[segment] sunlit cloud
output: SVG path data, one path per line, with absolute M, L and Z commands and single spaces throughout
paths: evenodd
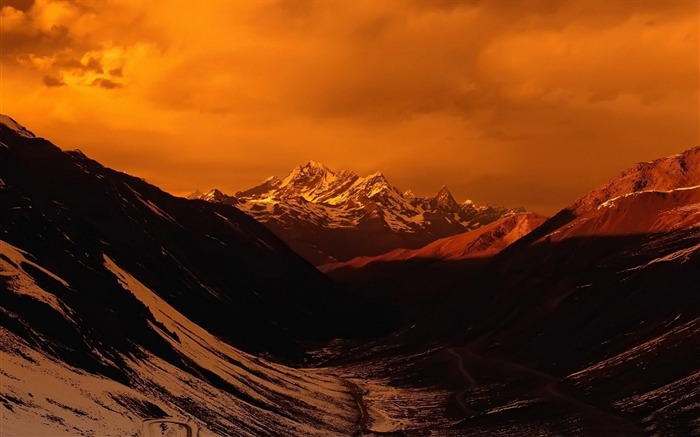
M 39 0 L 32 2 L 2 2 L 2 109 L 61 146 L 76 147 L 116 168 L 137 173 L 177 194 L 214 185 L 231 192 L 250 186 L 273 174 L 282 175 L 295 165 L 311 159 L 360 172 L 382 171 L 396 184 L 426 195 L 446 182 L 458 197 L 552 212 L 635 161 L 670 154 L 698 144 L 699 5 L 692 1 L 468 1 L 422 1 L 332 2 L 310 1 L 211 2 L 92 1 Z

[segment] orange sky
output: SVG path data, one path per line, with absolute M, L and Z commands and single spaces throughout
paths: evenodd
M 177 195 L 216 186 L 230 193 L 256 184 L 271 175 L 284 176 L 297 164 L 313 159 L 334 168 L 370 173 L 380 169 L 393 184 L 424 196 L 447 184 L 457 197 L 551 213 L 632 163 L 676 153 L 700 143 L 699 1 L 567 0 L 519 1 L 221 1 L 2 0 L 1 111 L 64 148 L 78 148 L 106 165 L 140 176 Z

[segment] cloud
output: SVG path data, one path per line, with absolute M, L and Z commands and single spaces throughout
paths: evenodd
M 93 132 L 82 136 L 80 148 L 109 160 L 106 164 L 145 172 L 167 189 L 179 192 L 215 184 L 234 192 L 310 159 L 361 172 L 381 170 L 399 185 L 427 195 L 445 182 L 458 194 L 485 202 L 527 206 L 550 212 L 634 162 L 673 153 L 698 143 L 699 6 L 697 2 L 540 0 L 323 2 L 317 1 L 205 2 L 99 1 L 38 0 L 34 2 L 5 2 L 2 11 L 3 102 L 7 110 L 34 129 L 46 127 L 46 135 L 64 139 L 68 147 L 77 124 Z M 135 164 L 129 147 L 147 148 L 153 155 L 179 153 L 165 166 L 152 160 Z M 114 133 L 106 139 L 101 130 Z M 169 144 L 154 143 L 166 137 Z M 188 169 L 196 161 L 197 171 Z
M 3 0 L 3 5 L 5 6 L 9 6 L 13 8 L 21 11 L 25 11 L 29 9 L 32 5 L 34 2 L 34 0 Z
M 45 75 L 42 80 L 44 84 L 48 87 L 52 87 L 63 86 L 67 85 L 60 79 L 55 77 Z
M 145 46 L 154 53 L 158 51 L 157 47 L 165 41 L 139 22 L 140 13 L 126 9 L 124 4 L 111 1 L 99 2 L 56 0 L 37 0 L 33 2 L 19 2 L 14 5 L 4 5 L 1 10 L 3 38 L 1 43 L 3 64 L 17 64 L 44 73 L 36 78 L 49 86 L 61 85 L 76 86 L 98 86 L 110 89 L 125 86 L 127 82 L 123 73 L 130 56 L 141 56 Z
M 101 78 L 97 78 L 92 81 L 91 85 L 96 86 L 98 86 L 107 89 L 112 89 L 121 88 L 123 85 L 117 82 L 115 82 L 109 79 Z

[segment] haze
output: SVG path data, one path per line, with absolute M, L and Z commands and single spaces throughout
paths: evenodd
M 64 148 L 77 148 L 106 165 L 143 177 L 178 196 L 214 186 L 231 193 L 257 184 L 270 175 L 284 176 L 296 165 L 312 160 L 366 174 L 380 169 L 392 184 L 420 195 L 431 194 L 446 183 L 457 198 L 552 213 L 632 163 L 676 153 L 700 143 L 699 12 L 698 1 L 358 1 L 354 2 L 274 1 L 245 2 L 1 0 L 1 111 Z

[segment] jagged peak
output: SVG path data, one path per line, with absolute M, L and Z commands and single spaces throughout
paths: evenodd
M 212 189 L 208 191 L 205 195 L 223 196 L 225 194 L 217 188 L 212 188 Z
M 438 191 L 435 197 L 438 198 L 453 198 L 453 197 L 447 185 L 442 185 L 442 186 Z
M 416 196 L 411 189 L 407 189 L 402 195 L 403 195 L 403 197 L 410 200 L 411 199 L 415 199 L 416 197 Z
M 11 130 L 20 136 L 27 138 L 37 138 L 34 134 L 19 123 L 11 117 L 4 114 L 0 114 L 0 125 L 1 125 Z
M 378 171 L 363 178 L 359 178 L 356 184 L 358 185 L 375 186 L 379 185 L 384 186 L 390 186 L 385 176 L 380 172 Z
M 276 184 L 282 181 L 281 180 L 281 179 L 274 175 L 269 177 L 263 181 L 263 184 Z
M 227 195 L 217 188 L 213 188 L 206 193 L 197 198 L 201 199 L 216 202 L 231 204 L 235 204 L 239 201 L 235 196 Z
M 356 177 L 358 177 L 357 173 L 351 170 L 341 170 L 336 173 L 335 174 L 337 178 L 341 179 Z
M 319 172 L 333 174 L 334 172 L 328 168 L 328 167 L 321 163 L 313 160 L 309 160 L 306 164 L 297 167 L 303 172 L 305 171 L 310 172 L 318 173 Z
M 313 160 L 309 160 L 304 166 L 305 167 L 324 168 L 328 168 L 323 164 Z
M 188 199 L 199 199 L 204 195 L 199 189 L 195 189 L 192 193 L 185 197 Z
M 231 196 L 224 193 L 217 188 L 213 188 L 203 194 L 198 188 L 194 192 L 187 196 L 187 199 L 197 199 L 214 201 L 227 202 L 235 201 L 236 200 L 235 196 Z
M 335 176 L 334 172 L 324 165 L 312 160 L 303 165 L 297 165 L 287 177 L 282 181 L 282 185 L 287 185 L 287 184 L 300 182 L 304 183 L 306 182 L 305 178 L 310 177 L 322 176 L 327 178 L 331 178 Z
M 363 178 L 364 180 L 374 182 L 381 182 L 388 183 L 387 179 L 386 178 L 381 171 L 377 171 Z
M 451 208 L 458 208 L 459 205 L 454 198 L 446 185 L 443 185 L 438 192 L 434 198 L 433 198 L 437 205 L 440 205 Z
M 579 215 L 613 198 L 636 192 L 654 190 L 666 191 L 689 186 L 700 185 L 700 145 L 679 153 L 645 162 L 639 162 L 623 171 L 616 177 L 590 191 L 578 199 L 565 209 Z

